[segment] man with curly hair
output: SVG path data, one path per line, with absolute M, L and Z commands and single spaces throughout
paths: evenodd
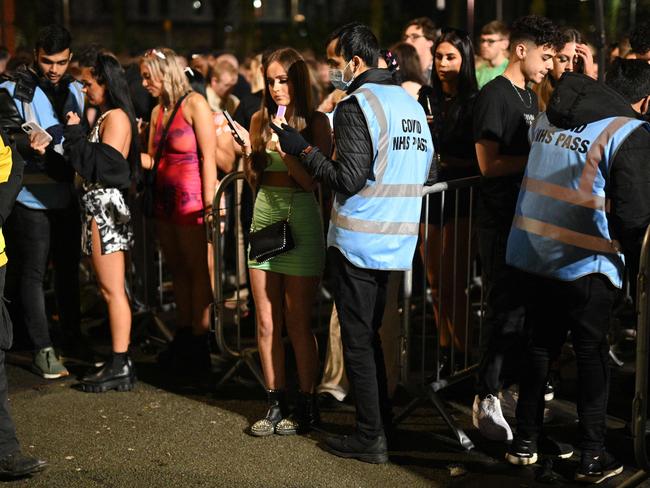
M 486 438 L 499 441 L 512 441 L 512 431 L 504 417 L 498 396 L 501 389 L 517 382 L 521 364 L 521 354 L 526 344 L 524 321 L 523 297 L 518 286 L 518 271 L 505 264 L 506 243 L 529 150 L 528 129 L 538 113 L 537 96 L 526 84 L 541 82 L 552 67 L 558 31 L 555 25 L 545 17 L 531 15 L 515 20 L 511 30 L 509 63 L 504 73 L 485 85 L 479 94 L 474 111 L 474 138 L 477 157 L 482 176 L 478 213 L 479 249 L 483 270 L 483 283 L 486 299 L 484 350 L 478 374 L 477 390 L 473 408 L 473 423 Z
M 635 58 L 647 61 L 650 63 L 650 22 L 647 21 L 640 24 L 635 28 L 630 37 L 630 44 Z

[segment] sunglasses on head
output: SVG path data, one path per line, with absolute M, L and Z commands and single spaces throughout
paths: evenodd
M 145 52 L 144 56 L 154 55 L 160 59 L 165 60 L 167 59 L 166 55 L 162 52 L 154 48 L 152 48 Z

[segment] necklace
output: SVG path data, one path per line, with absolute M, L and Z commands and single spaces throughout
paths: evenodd
M 528 103 L 527 105 L 520 93 L 520 91 L 516 86 L 507 76 L 503 75 L 501 75 L 509 81 L 515 92 L 518 96 L 525 108 L 530 109 L 532 106 L 532 98 L 530 92 L 527 90 L 525 90 L 528 96 Z

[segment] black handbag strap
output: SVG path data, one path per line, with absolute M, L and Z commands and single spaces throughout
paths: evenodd
M 162 133 L 154 158 L 154 163 L 151 171 L 155 174 L 164 149 L 164 146 L 168 132 L 173 121 L 183 101 L 189 94 L 188 92 L 177 101 L 173 110 L 163 129 Z

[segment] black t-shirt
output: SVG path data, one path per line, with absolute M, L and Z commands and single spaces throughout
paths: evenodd
M 474 141 L 482 139 L 499 142 L 499 153 L 506 155 L 527 155 L 529 151 L 528 130 L 538 113 L 538 104 L 536 95 L 531 89 L 521 90 L 503 76 L 499 76 L 483 87 L 478 96 L 474 109 Z M 511 226 L 523 173 L 500 177 L 482 178 L 479 202 L 478 223 L 479 227 L 495 228 L 507 231 Z

